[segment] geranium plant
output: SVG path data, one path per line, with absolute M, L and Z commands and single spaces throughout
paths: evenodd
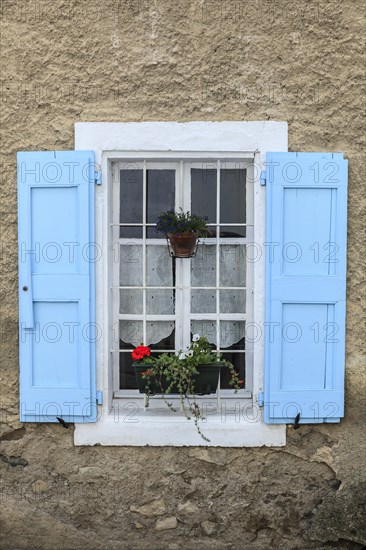
M 239 379 L 239 376 L 234 367 L 229 361 L 223 359 L 221 354 L 216 353 L 212 350 L 207 338 L 195 334 L 188 349 L 182 350 L 177 353 L 164 353 L 156 357 L 151 357 L 149 347 L 141 345 L 132 352 L 138 385 L 140 390 L 146 394 L 146 407 L 149 403 L 149 396 L 160 393 L 166 404 L 171 410 L 176 411 L 168 397 L 169 394 L 179 394 L 181 407 L 188 419 L 193 418 L 197 429 L 202 438 L 209 441 L 200 428 L 199 421 L 202 417 L 200 407 L 197 401 L 197 396 L 216 392 L 221 367 L 228 367 L 230 374 L 230 384 L 236 393 L 244 381 Z

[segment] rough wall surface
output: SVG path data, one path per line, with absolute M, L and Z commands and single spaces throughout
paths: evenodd
M 1 384 L 0 415 L 1 439 L 1 549 L 177 549 L 184 548 L 313 549 L 328 548 L 361 549 L 366 542 L 362 518 L 365 502 L 365 374 L 362 353 L 364 334 L 362 271 L 364 258 L 362 220 L 365 213 L 362 143 L 364 129 L 362 89 L 364 81 L 363 36 L 363 1 L 245 0 L 158 0 L 87 0 L 2 0 L 1 150 Z M 317 151 L 343 151 L 349 160 L 349 240 L 347 298 L 347 373 L 346 416 L 340 425 L 288 428 L 288 445 L 282 449 L 126 448 L 74 448 L 72 431 L 57 425 L 24 425 L 18 422 L 18 400 L 16 171 L 15 154 L 17 150 L 72 149 L 75 121 L 144 121 L 149 120 L 288 120 L 290 150 Z

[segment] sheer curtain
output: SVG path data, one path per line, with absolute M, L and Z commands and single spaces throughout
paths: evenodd
M 146 249 L 146 278 L 147 286 L 158 286 L 162 288 L 146 290 L 146 313 L 158 315 L 174 315 L 174 300 L 173 290 L 165 287 L 173 286 L 173 276 L 172 259 L 168 256 L 166 242 L 158 245 L 148 245 Z M 220 287 L 241 287 L 236 289 L 220 290 L 220 313 L 244 313 L 246 305 L 246 275 L 245 246 L 236 244 L 222 244 L 220 248 Z M 136 287 L 143 286 L 143 256 L 142 245 L 130 245 L 122 251 L 120 266 L 120 285 L 130 287 L 120 290 L 120 312 L 126 314 L 143 314 L 143 290 Z M 197 287 L 216 286 L 216 245 L 200 244 L 195 258 L 191 259 L 191 285 Z M 191 290 L 191 313 L 216 313 L 216 290 Z M 220 347 L 224 349 L 232 346 L 244 337 L 245 323 L 236 321 L 222 321 L 220 327 Z M 143 322 L 139 320 L 122 320 L 120 324 L 120 337 L 126 343 L 135 346 L 143 343 Z M 146 345 L 156 344 L 170 335 L 174 329 L 174 321 L 157 321 L 147 321 L 147 338 Z M 191 332 L 206 335 L 211 343 L 217 344 L 216 321 L 192 321 Z

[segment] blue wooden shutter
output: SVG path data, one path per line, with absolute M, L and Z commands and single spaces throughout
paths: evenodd
M 344 413 L 345 318 L 347 205 L 347 162 L 341 154 L 323 153 L 268 153 L 267 158 L 266 181 L 266 329 L 265 354 L 264 420 L 268 423 L 290 423 L 300 412 L 300 423 L 338 422 Z
M 96 255 L 94 239 L 94 153 L 89 151 L 50 152 L 18 152 L 19 279 L 20 417 L 23 422 L 57 422 L 56 416 L 68 422 L 94 422 L 96 417 L 95 356 L 95 341 L 98 334 L 95 323 L 95 293 L 94 270 Z

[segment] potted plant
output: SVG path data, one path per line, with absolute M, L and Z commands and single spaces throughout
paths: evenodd
M 167 240 L 171 250 L 171 255 L 180 258 L 186 258 L 194 256 L 196 249 L 198 238 L 207 236 L 210 233 L 206 222 L 207 218 L 203 218 L 195 214 L 191 214 L 189 211 L 185 212 L 181 209 L 180 212 L 176 212 L 172 209 L 160 214 L 157 220 L 156 230 L 165 234 Z
M 239 377 L 232 364 L 228 361 L 222 359 L 221 355 L 213 352 L 206 337 L 194 335 L 191 344 L 187 350 L 176 353 L 164 353 L 156 357 L 151 357 L 151 352 L 149 346 L 139 345 L 132 353 L 138 389 L 140 393 L 146 393 L 146 406 L 149 406 L 149 396 L 159 394 L 171 410 L 176 411 L 166 396 L 175 394 L 180 396 L 181 407 L 187 418 L 193 417 L 197 429 L 203 439 L 209 441 L 202 433 L 198 423 L 201 416 L 201 411 L 196 399 L 197 395 L 204 395 L 215 393 L 218 384 L 220 369 L 224 366 L 228 367 L 231 375 L 230 384 L 236 392 L 244 382 Z

